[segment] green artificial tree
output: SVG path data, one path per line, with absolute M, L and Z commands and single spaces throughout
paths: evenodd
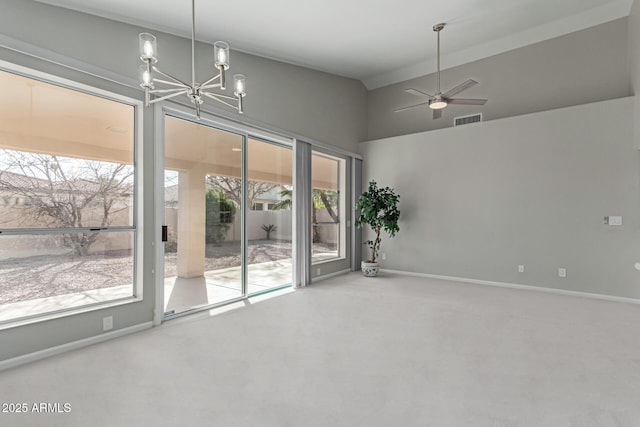
M 395 193 L 390 187 L 378 188 L 376 181 L 372 180 L 369 183 L 368 191 L 364 192 L 357 201 L 356 209 L 360 210 L 360 214 L 355 223 L 356 227 L 361 228 L 365 225 L 369 225 L 375 234 L 375 240 L 370 240 L 363 242 L 371 249 L 371 257 L 366 262 L 376 263 L 377 262 L 381 241 L 381 233 L 383 230 L 388 233 L 390 237 L 394 237 L 399 230 L 398 219 L 399 221 L 400 212 L 397 206 L 398 205 L 400 196 Z

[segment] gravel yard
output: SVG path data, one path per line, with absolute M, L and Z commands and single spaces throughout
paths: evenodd
M 71 255 L 37 256 L 26 258 L 11 258 L 0 261 L 0 305 L 22 301 L 67 294 L 102 288 L 131 284 L 133 272 L 133 259 L 128 251 L 119 251 L 103 255 L 75 256 Z M 248 244 L 248 260 L 250 264 L 291 258 L 291 241 L 253 240 Z M 225 242 L 220 244 L 209 244 L 206 248 L 205 266 L 207 271 L 216 270 L 240 265 L 240 245 L 236 242 Z M 176 252 L 165 254 L 165 277 L 176 276 Z M 335 248 L 325 244 L 314 244 L 314 254 L 333 252 Z

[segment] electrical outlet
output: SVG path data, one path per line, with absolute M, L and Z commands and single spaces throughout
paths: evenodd
M 317 275 L 320 275 L 321 273 L 321 268 L 317 268 Z
M 113 316 L 103 317 L 103 331 L 105 331 L 113 329 Z
M 558 271 L 558 276 L 562 278 L 564 278 L 568 275 L 567 274 L 566 268 L 559 268 Z
M 525 269 L 525 266 L 523 265 L 519 265 L 518 268 L 518 272 L 520 273 L 524 273 Z

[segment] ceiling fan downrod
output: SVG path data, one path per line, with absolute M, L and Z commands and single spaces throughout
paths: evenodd
M 444 28 L 446 24 L 445 23 L 441 23 L 433 26 L 433 31 L 437 32 L 437 91 L 435 95 L 438 96 L 441 94 L 440 70 L 441 66 L 440 61 L 440 33 Z

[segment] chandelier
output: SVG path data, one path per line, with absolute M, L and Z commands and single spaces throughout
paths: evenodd
M 205 97 L 212 99 L 235 109 L 242 114 L 243 110 L 243 99 L 246 94 L 246 77 L 241 74 L 234 74 L 234 97 L 211 91 L 213 89 L 226 90 L 226 84 L 225 72 L 229 67 L 229 46 L 226 42 L 218 41 L 214 43 L 214 64 L 219 73 L 202 83 L 197 83 L 195 79 L 195 0 L 192 0 L 192 25 L 191 48 L 191 84 L 186 83 L 174 77 L 159 70 L 155 65 L 158 61 L 157 56 L 157 44 L 156 37 L 148 33 L 139 33 L 140 58 L 144 64 L 140 66 L 140 85 L 145 91 L 145 106 L 181 95 L 186 95 L 196 107 L 196 118 L 200 119 L 200 107 Z M 156 96 L 151 100 L 151 94 Z

